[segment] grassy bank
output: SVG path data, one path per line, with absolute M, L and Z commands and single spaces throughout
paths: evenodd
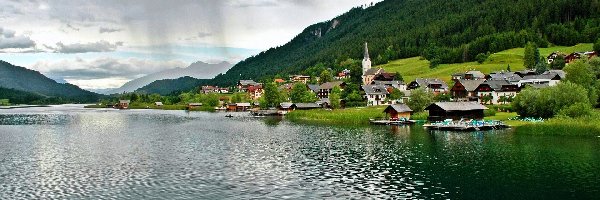
M 286 119 L 287 119 L 293 122 L 302 123 L 317 124 L 340 125 L 368 125 L 371 118 L 378 118 L 385 117 L 383 111 L 386 107 L 380 106 L 376 107 L 371 107 L 351 108 L 335 110 L 324 110 L 320 109 L 310 110 L 298 110 L 291 112 L 286 115 Z
M 523 62 L 524 48 L 515 48 L 492 54 L 490 56 L 485 62 L 480 64 L 476 62 L 459 63 L 453 64 L 442 64 L 432 70 L 430 67 L 430 62 L 420 57 L 416 57 L 396 60 L 384 65 L 379 66 L 390 72 L 399 72 L 407 83 L 418 78 L 439 78 L 451 84 L 451 74 L 459 72 L 464 72 L 470 70 L 479 70 L 486 74 L 495 71 L 507 70 L 506 69 L 509 64 L 512 71 L 522 70 L 525 69 Z M 557 51 L 568 53 L 579 51 L 588 51 L 593 49 L 590 43 L 580 44 L 571 47 L 557 46 L 546 48 L 540 48 L 540 54 L 545 57 L 551 53 Z
M 574 118 L 553 118 L 542 123 L 533 123 L 525 124 L 517 128 L 516 131 L 517 134 L 530 135 L 557 135 L 580 136 L 600 136 L 600 116 L 596 116 L 572 119 Z

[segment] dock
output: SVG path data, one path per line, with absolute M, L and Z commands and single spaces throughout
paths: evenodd
M 376 125 L 408 125 L 416 123 L 416 121 L 412 120 L 398 120 L 380 119 L 370 119 L 370 123 Z
M 454 131 L 476 131 L 495 130 L 499 130 L 509 128 L 509 126 L 500 121 L 478 121 L 480 120 L 463 121 L 463 120 L 456 122 L 449 120 L 445 120 L 445 121 L 428 124 L 422 126 L 430 130 Z

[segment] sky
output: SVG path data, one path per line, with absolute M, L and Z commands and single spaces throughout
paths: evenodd
M 1 0 L 0 5 L 0 59 L 16 65 L 39 71 L 50 78 L 75 84 L 85 89 L 117 88 L 130 80 L 149 74 L 178 67 L 186 67 L 197 61 L 212 63 L 226 61 L 234 64 L 244 59 L 267 49 L 285 44 L 309 25 L 334 18 L 355 7 L 370 4 L 379 0 Z

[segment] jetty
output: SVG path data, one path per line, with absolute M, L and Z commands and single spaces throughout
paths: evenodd
M 472 120 L 464 121 L 466 120 L 454 121 L 450 120 L 452 119 L 448 119 L 443 121 L 422 125 L 426 128 L 430 130 L 454 131 L 478 131 L 493 130 L 497 130 L 509 128 L 509 126 L 505 124 L 501 121 L 489 120 Z
M 416 121 L 414 120 L 399 120 L 381 119 L 370 119 L 370 123 L 376 125 L 408 125 L 416 123 Z

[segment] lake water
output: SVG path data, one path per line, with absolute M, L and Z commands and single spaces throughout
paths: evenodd
M 434 199 L 600 199 L 600 138 L 588 137 L 517 136 L 508 131 L 468 133 L 428 132 L 419 126 L 405 127 L 376 126 L 353 128 L 299 125 L 278 119 L 250 119 L 245 113 L 236 113 L 234 118 L 225 118 L 226 113 L 211 113 L 175 111 L 86 109 L 73 105 L 42 108 L 0 110 L 0 199 L 105 199 L 109 198 L 126 199 L 257 199 L 389 198 Z

